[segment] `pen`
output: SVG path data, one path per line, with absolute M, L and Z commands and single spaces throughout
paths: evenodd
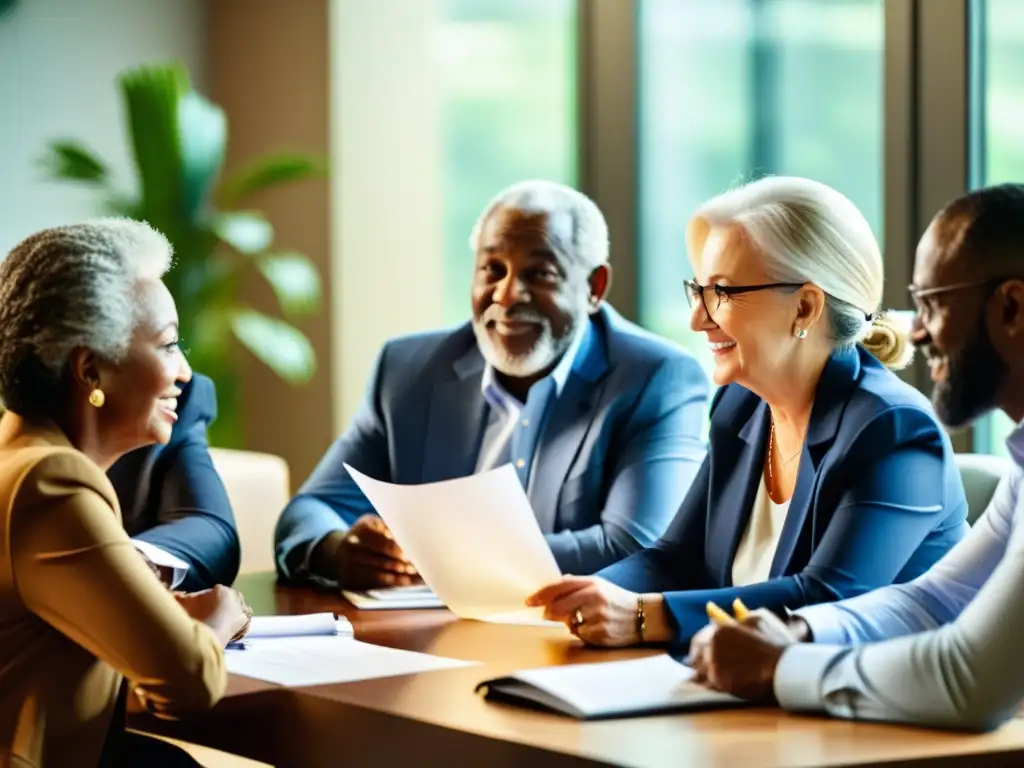
M 722 626 L 735 623 L 735 621 L 729 614 L 709 600 L 706 605 L 706 610 L 709 617 L 715 624 Z
M 736 619 L 741 622 L 745 621 L 749 615 L 749 611 L 742 601 L 738 598 L 736 598 L 733 603 L 733 609 Z

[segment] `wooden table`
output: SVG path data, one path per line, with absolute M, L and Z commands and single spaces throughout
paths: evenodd
M 703 766 L 781 767 L 874 765 L 1024 766 L 1024 720 L 1014 720 L 993 734 L 967 735 L 792 715 L 773 709 L 747 709 L 591 722 L 485 702 L 473 689 L 479 681 L 523 668 L 635 657 L 651 651 L 600 651 L 587 649 L 561 628 L 504 626 L 458 620 L 448 611 L 358 612 L 339 596 L 324 592 L 275 586 L 271 575 L 240 578 L 238 585 L 258 615 L 308 613 L 332 610 L 349 616 L 358 639 L 380 645 L 481 662 L 479 666 L 353 683 L 294 689 L 232 676 L 227 696 L 212 712 L 188 721 L 169 723 L 144 715 L 132 716 L 131 726 L 214 747 L 280 766 L 431 766 L 458 763 L 473 766 L 634 766 L 644 768 Z

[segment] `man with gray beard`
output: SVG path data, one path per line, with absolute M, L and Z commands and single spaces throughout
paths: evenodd
M 361 409 L 281 515 L 275 535 L 276 561 L 282 579 L 355 589 L 416 584 L 419 577 L 344 467 L 345 463 L 376 479 L 403 484 L 419 484 L 464 476 L 512 463 L 562 572 L 589 574 L 653 543 L 663 533 L 687 491 L 706 453 L 701 437 L 708 392 L 708 381 L 696 361 L 682 349 L 631 324 L 603 302 L 611 279 L 607 225 L 597 206 L 577 190 L 549 182 L 527 181 L 503 190 L 483 211 L 469 239 L 476 258 L 471 294 L 472 320 L 456 328 L 390 340 L 379 353 Z

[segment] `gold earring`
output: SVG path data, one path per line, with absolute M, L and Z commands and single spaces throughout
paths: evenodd
M 105 393 L 99 388 L 95 388 L 90 393 L 88 399 L 90 404 L 97 409 L 102 407 L 105 403 Z

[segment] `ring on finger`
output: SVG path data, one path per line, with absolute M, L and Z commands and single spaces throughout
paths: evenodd
M 577 608 L 574 612 L 571 621 L 571 625 L 573 629 L 577 629 L 584 624 L 585 620 L 584 619 L 580 608 Z
M 360 545 L 360 540 L 358 534 L 354 533 L 349 533 L 345 538 L 346 542 L 352 545 Z

